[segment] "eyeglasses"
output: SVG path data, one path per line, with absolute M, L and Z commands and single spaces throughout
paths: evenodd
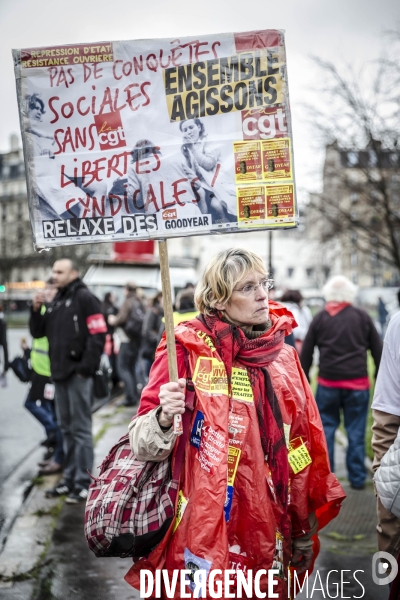
M 243 287 L 244 288 L 238 289 L 234 289 L 233 291 L 239 292 L 243 294 L 248 296 L 257 291 L 258 287 L 261 287 L 264 291 L 268 291 L 274 287 L 274 280 L 272 279 L 265 279 L 256 284 L 248 284 Z

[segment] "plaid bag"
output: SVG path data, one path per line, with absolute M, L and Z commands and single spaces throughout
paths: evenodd
M 188 379 L 186 390 L 186 408 L 183 418 L 183 433 L 179 438 L 173 462 L 173 469 L 171 473 L 171 456 L 160 462 L 146 462 L 138 460 L 131 451 L 128 434 L 122 437 L 102 463 L 99 475 L 90 486 L 85 511 L 85 535 L 89 548 L 99 557 L 140 557 L 148 555 L 162 540 L 174 518 L 180 472 L 183 461 L 185 445 L 188 437 L 191 412 L 194 400 L 194 388 L 192 382 Z

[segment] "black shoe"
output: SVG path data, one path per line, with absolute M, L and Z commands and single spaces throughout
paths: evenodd
M 48 498 L 55 498 L 63 496 L 70 494 L 71 491 L 68 485 L 63 481 L 61 481 L 53 488 L 49 489 L 45 491 L 45 496 Z
M 88 490 L 86 489 L 81 489 L 80 491 L 76 491 L 69 493 L 65 501 L 66 503 L 71 504 L 78 504 L 82 502 L 86 502 L 86 501 L 88 494 Z

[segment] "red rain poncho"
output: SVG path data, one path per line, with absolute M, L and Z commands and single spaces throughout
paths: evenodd
M 277 568 L 283 574 L 274 590 L 282 598 L 289 597 L 285 578 L 292 551 L 292 537 L 301 537 L 310 530 L 308 515 L 316 511 L 320 529 L 337 515 L 345 495 L 335 475 L 331 473 L 323 428 L 315 401 L 295 350 L 284 343 L 284 336 L 291 332 L 294 321 L 290 312 L 278 304 L 270 301 L 271 328 L 259 338 L 248 340 L 242 330 L 213 317 L 192 320 L 175 328 L 179 377 L 192 377 L 195 386 L 196 399 L 180 482 L 179 503 L 176 520 L 161 543 L 148 557 L 135 563 L 125 577 L 126 581 L 139 590 L 140 569 L 168 569 L 170 581 L 173 569 L 216 569 L 253 570 Z M 161 386 L 169 381 L 166 345 L 161 341 L 150 375 L 150 382 L 143 391 L 138 416 L 142 415 L 159 405 L 158 394 Z M 266 578 L 261 578 L 261 590 L 266 591 Z M 174 598 L 180 598 L 180 588 L 177 584 Z

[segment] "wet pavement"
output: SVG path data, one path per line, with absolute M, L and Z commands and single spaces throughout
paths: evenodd
M 21 383 L 10 369 L 7 375 L 8 386 L 0 389 L 0 405 L 1 425 L 0 448 L 0 552 L 10 526 L 18 511 L 37 469 L 36 462 L 42 458 L 43 449 L 39 444 L 46 437 L 43 426 L 24 408 L 24 403 L 28 390 L 27 384 Z M 8 331 L 9 360 L 22 353 L 19 347 L 20 339 L 23 335 L 29 340 L 29 335 L 27 329 L 12 329 Z
M 53 481 L 48 479 L 46 483 L 35 487 L 13 527 L 4 551 L 0 556 L 0 572 L 15 576 L 0 582 L 0 600 L 109 600 L 139 600 L 139 593 L 123 581 L 131 563 L 129 559 L 98 559 L 87 548 L 83 532 L 84 505 L 73 506 L 44 498 L 44 489 L 53 485 Z M 297 595 L 298 600 L 309 598 L 320 600 L 327 598 L 363 598 L 367 600 L 387 600 L 388 590 L 386 586 L 377 586 L 372 580 L 372 555 L 377 551 L 375 531 L 376 522 L 374 493 L 371 480 L 363 491 L 352 490 L 347 482 L 344 464 L 345 453 L 342 445 L 336 444 L 337 475 L 348 495 L 338 517 L 320 533 L 321 550 L 316 562 L 315 569 L 303 591 Z M 99 465 L 113 444 L 125 433 L 132 414 L 131 409 L 116 406 L 119 401 L 115 400 L 94 414 L 94 434 L 98 440 L 95 451 L 95 464 Z
M 320 553 L 316 561 L 314 571 L 309 578 L 308 587 L 296 596 L 297 600 L 302 600 L 309 598 L 316 600 L 321 600 L 325 598 L 363 598 L 363 600 L 387 600 L 389 593 L 388 587 L 375 584 L 372 579 L 372 556 L 378 549 L 375 529 L 376 525 L 376 499 L 370 474 L 364 490 L 352 490 L 346 477 L 345 460 L 345 449 L 338 442 L 335 447 L 335 463 L 337 467 L 336 474 L 344 489 L 347 497 L 343 503 L 338 517 L 322 530 L 320 534 L 321 548 Z

